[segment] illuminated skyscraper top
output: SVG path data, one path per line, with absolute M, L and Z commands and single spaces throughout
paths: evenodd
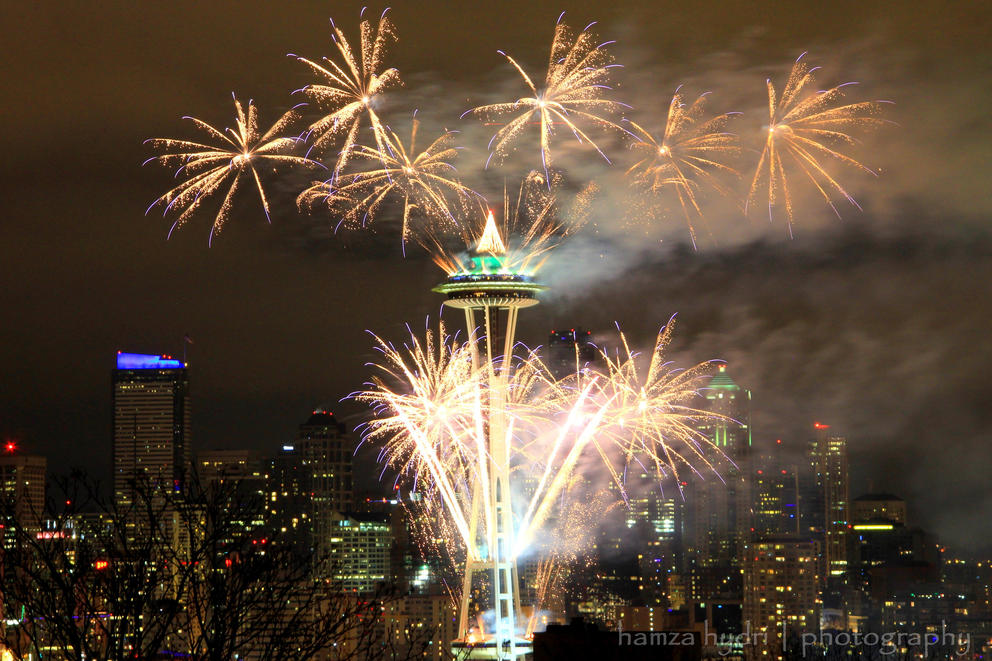
M 735 460 L 743 458 L 748 452 L 751 445 L 750 403 L 751 397 L 750 391 L 739 386 L 728 374 L 726 364 L 722 364 L 707 386 L 702 391 L 707 400 L 707 410 L 729 418 L 729 420 L 718 420 L 711 424 L 705 431 L 711 438 L 714 444 Z
M 183 369 L 185 366 L 183 362 L 172 358 L 167 355 L 129 353 L 118 351 L 116 365 L 118 370 L 139 370 L 172 369 Z
M 113 373 L 113 441 L 114 463 L 113 479 L 115 500 L 124 507 L 131 504 L 136 480 L 148 480 L 153 486 L 170 484 L 176 489 L 180 488 L 191 459 L 191 421 L 188 373 L 184 363 L 167 355 L 118 352 Z

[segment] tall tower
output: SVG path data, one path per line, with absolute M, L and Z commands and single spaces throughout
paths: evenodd
M 712 419 L 704 428 L 711 441 L 733 460 L 738 463 L 748 456 L 752 444 L 750 413 L 751 392 L 741 387 L 727 374 L 727 364 L 721 364 L 716 373 L 702 392 L 707 401 L 707 410 L 725 417 Z
M 818 510 L 814 515 L 814 527 L 820 527 L 815 532 L 822 534 L 825 578 L 844 575 L 847 568 L 847 537 L 850 518 L 847 438 L 831 434 L 829 425 L 816 422 L 814 426 L 815 437 L 810 446 L 810 465 L 816 488 L 816 499 L 812 505 Z
M 15 542 L 17 531 L 32 535 L 40 530 L 45 506 L 45 478 L 47 463 L 45 456 L 23 454 L 19 452 L 16 444 L 12 441 L 7 441 L 0 457 L 0 498 L 6 499 L 5 508 L 8 514 L 14 517 L 17 521 L 5 521 L 0 517 L 0 542 L 4 549 Z
M 147 480 L 151 486 L 168 486 L 179 491 L 191 462 L 191 423 L 188 373 L 186 364 L 167 355 L 153 355 L 118 352 L 113 373 L 113 475 L 114 497 L 117 505 L 126 509 L 133 504 L 136 480 Z
M 316 409 L 306 421 L 299 426 L 295 447 L 302 465 L 303 488 L 310 496 L 312 530 L 314 547 L 323 555 L 329 551 L 330 538 L 335 534 L 336 513 L 353 511 L 354 506 L 352 464 L 354 445 L 343 424 L 339 423 L 333 414 L 323 409 Z
M 722 481 L 694 475 L 688 477 L 685 524 L 686 563 L 690 581 L 690 597 L 702 601 L 737 598 L 741 591 L 740 559 L 749 526 L 750 495 L 746 476 L 751 447 L 750 392 L 736 383 L 727 372 L 726 364 L 721 366 L 701 393 L 706 399 L 706 410 L 718 415 L 706 420 L 699 428 L 729 459 L 718 466 Z
M 473 577 L 478 572 L 489 572 L 494 621 L 491 641 L 484 645 L 481 656 L 476 653 L 472 658 L 516 659 L 529 652 L 531 643 L 517 634 L 520 607 L 510 482 L 510 450 L 504 416 L 508 377 L 511 370 L 518 310 L 537 304 L 536 294 L 545 288 L 526 275 L 512 272 L 506 265 L 506 249 L 490 211 L 484 231 L 475 248 L 470 268 L 451 276 L 433 290 L 447 296 L 445 303 L 448 307 L 463 309 L 476 369 L 484 368 L 488 385 L 487 454 L 489 458 L 488 484 L 482 485 L 480 476 L 472 486 L 470 538 L 476 540 L 475 548 L 468 548 L 459 619 L 459 646 L 467 647 L 468 623 Z M 485 524 L 479 529 L 480 520 Z
M 591 332 L 578 327 L 564 330 L 552 330 L 549 336 L 545 361 L 549 369 L 556 378 L 560 379 L 581 369 L 596 360 L 598 352 L 591 340 Z
M 801 531 L 799 508 L 799 470 L 783 453 L 781 439 L 777 439 L 771 446 L 755 456 L 750 465 L 751 516 L 750 521 L 752 539 L 759 539 L 765 536 L 787 534 L 799 535 Z

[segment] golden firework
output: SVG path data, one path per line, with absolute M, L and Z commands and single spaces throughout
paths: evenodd
M 860 205 L 823 165 L 824 159 L 830 159 L 873 175 L 878 174 L 841 150 L 857 143 L 852 134 L 855 130 L 881 125 L 886 122 L 876 117 L 882 102 L 870 101 L 839 105 L 847 83 L 825 90 L 812 90 L 814 68 L 810 68 L 803 59 L 805 53 L 796 60 L 780 97 L 770 79 L 766 81 L 769 101 L 769 117 L 763 149 L 750 189 L 745 207 L 745 213 L 767 191 L 768 213 L 771 221 L 774 207 L 783 205 L 791 235 L 794 220 L 792 198 L 788 173 L 794 169 L 803 174 L 839 218 L 839 212 L 833 202 L 833 194 L 839 194 L 860 210 Z
M 478 553 L 471 531 L 473 484 L 488 485 L 492 469 L 486 420 L 497 414 L 504 419 L 514 481 L 525 484 L 528 495 L 517 514 L 516 555 L 531 545 L 539 531 L 545 530 L 580 463 L 599 457 L 614 484 L 623 494 L 625 466 L 634 461 L 649 465 L 659 479 L 670 474 L 677 478 L 682 470 L 714 470 L 710 455 L 722 456 L 695 423 L 721 417 L 694 407 L 702 401 L 698 391 L 709 363 L 678 371 L 663 359 L 663 351 L 671 335 L 671 323 L 659 335 L 643 379 L 624 339 L 624 353 L 613 358 L 603 351 L 603 370 L 586 369 L 557 381 L 535 351 L 517 359 L 507 382 L 504 410 L 491 411 L 489 374 L 494 367 L 474 362 L 472 346 L 447 336 L 443 324 L 436 334 L 429 330 L 423 340 L 414 335 L 401 349 L 377 337 L 377 348 L 385 357 L 367 388 L 351 397 L 370 405 L 375 415 L 365 428 L 364 438 L 381 446 L 381 459 L 417 486 L 418 492 L 450 522 L 451 546 L 464 548 L 470 560 Z M 489 530 L 496 522 L 484 520 L 481 524 Z
M 299 61 L 305 64 L 322 80 L 298 90 L 328 113 L 309 126 L 309 132 L 315 136 L 314 147 L 319 150 L 326 148 L 337 136 L 345 135 L 334 169 L 335 175 L 344 167 L 355 147 L 363 117 L 367 115 L 376 144 L 383 150 L 386 131 L 375 109 L 378 98 L 386 91 L 402 84 L 398 70 L 394 68 L 384 69 L 384 60 L 389 44 L 396 40 L 395 30 L 387 15 L 388 9 L 383 13 L 375 27 L 369 19 L 361 20 L 359 50 L 355 53 L 342 31 L 331 21 L 332 35 L 339 59 L 324 58 L 319 62 L 295 55 Z
M 646 187 L 653 193 L 659 194 L 666 190 L 673 190 L 677 196 L 685 218 L 693 245 L 696 246 L 697 236 L 694 219 L 702 220 L 703 216 L 697 196 L 701 187 L 705 185 L 722 193 L 727 192 L 716 175 L 725 174 L 735 176 L 739 173 L 726 162 L 741 154 L 738 137 L 726 130 L 730 118 L 740 113 L 724 113 L 704 120 L 705 94 L 698 97 L 691 105 L 687 105 L 677 89 L 669 105 L 664 131 L 660 140 L 636 123 L 630 122 L 637 141 L 631 146 L 640 159 L 627 170 L 635 182 Z
M 435 263 L 449 275 L 471 271 L 477 263 L 477 255 L 482 252 L 490 255 L 489 264 L 502 273 L 514 273 L 531 276 L 539 270 L 553 250 L 566 238 L 583 226 L 588 217 L 591 201 L 599 190 L 594 183 L 587 184 L 574 198 L 565 213 L 560 212 L 557 192 L 562 178 L 553 172 L 550 177 L 543 173 L 531 171 L 523 180 L 515 195 L 505 188 L 502 220 L 497 222 L 493 211 L 483 206 L 477 197 L 460 208 L 460 221 L 453 226 L 457 236 L 450 237 L 451 226 L 433 226 L 419 237 L 422 244 L 434 258 Z
M 451 162 L 458 152 L 451 144 L 453 132 L 445 132 L 422 151 L 416 153 L 416 142 L 419 123 L 414 119 L 409 146 L 405 146 L 396 134 L 388 128 L 384 128 L 382 147 L 357 146 L 353 155 L 381 167 L 350 173 L 342 173 L 336 178 L 322 182 L 316 182 L 300 194 L 297 201 L 301 207 L 324 203 L 343 212 L 338 226 L 365 227 L 375 218 L 382 205 L 394 199 L 401 199 L 403 204 L 401 237 L 404 245 L 412 238 L 411 216 L 415 209 L 426 217 L 440 223 L 453 218 L 448 197 L 473 196 L 473 192 L 454 177 L 455 167 Z
M 600 127 L 623 129 L 610 117 L 626 106 L 606 97 L 610 87 L 611 68 L 616 66 L 606 48 L 611 42 L 599 42 L 589 29 L 593 23 L 577 35 L 559 19 L 552 43 L 548 66 L 542 86 L 538 87 L 519 63 L 506 53 L 499 51 L 520 74 L 530 94 L 515 101 L 480 106 L 466 112 L 488 117 L 519 113 L 495 133 L 489 144 L 491 160 L 494 154 L 504 157 L 514 140 L 522 134 L 528 125 L 535 124 L 539 126 L 539 141 L 543 168 L 546 173 L 551 163 L 551 140 L 558 126 L 562 126 L 572 132 L 578 141 L 589 143 L 608 161 L 607 156 L 580 125 L 588 122 Z
M 178 209 L 179 214 L 169 231 L 169 235 L 189 220 L 205 200 L 222 188 L 227 187 L 227 192 L 211 227 L 210 240 L 221 231 L 230 212 L 232 202 L 243 178 L 249 177 L 255 185 L 267 219 L 271 214 L 259 170 L 263 166 L 274 166 L 279 164 L 317 166 L 321 164 L 304 157 L 285 153 L 294 148 L 298 142 L 297 138 L 277 135 L 298 117 L 293 111 L 286 113 L 264 133 L 259 132 L 257 107 L 249 100 L 247 112 L 235 96 L 236 128 L 220 130 L 202 120 L 192 117 L 184 117 L 214 140 L 214 145 L 178 139 L 157 138 L 146 140 L 148 145 L 168 152 L 148 159 L 145 163 L 155 161 L 165 165 L 179 165 L 176 176 L 189 176 L 183 182 L 155 200 L 145 213 L 158 204 L 165 205 L 163 215 Z

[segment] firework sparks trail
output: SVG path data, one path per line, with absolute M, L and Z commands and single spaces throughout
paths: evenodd
M 643 372 L 638 364 L 645 361 L 629 348 L 625 335 L 620 332 L 621 350 L 613 354 L 601 348 L 599 358 L 602 368 L 588 366 L 557 383 L 547 378 L 543 382 L 551 385 L 543 411 L 558 409 L 556 438 L 550 443 L 543 437 L 521 445 L 521 453 L 528 454 L 536 447 L 546 468 L 536 491 L 557 494 L 565 488 L 568 478 L 584 453 L 593 453 L 607 470 L 622 497 L 626 499 L 624 484 L 627 467 L 636 463 L 646 472 L 653 473 L 659 483 L 670 475 L 679 483 L 679 476 L 687 470 L 698 475 L 708 472 L 718 476 L 717 463 L 709 457 L 723 459 L 723 455 L 700 429 L 700 422 L 719 419 L 737 424 L 716 414 L 697 408 L 699 385 L 713 365 L 707 361 L 688 369 L 680 369 L 665 360 L 665 350 L 672 336 L 675 322 L 671 321 L 659 332 Z M 526 548 L 546 521 L 554 506 L 553 499 L 534 496 L 523 515 L 518 542 L 521 549 Z
M 826 90 L 812 91 L 813 75 L 818 67 L 810 68 L 803 59 L 805 53 L 796 60 L 780 97 L 770 79 L 766 80 L 769 103 L 769 118 L 764 145 L 745 205 L 745 213 L 767 189 L 768 213 L 771 221 L 773 206 L 784 206 L 791 237 L 794 218 L 788 171 L 793 168 L 805 175 L 836 215 L 840 214 L 833 201 L 833 194 L 839 194 L 860 210 L 860 205 L 826 169 L 823 164 L 824 159 L 831 159 L 876 176 L 876 172 L 841 151 L 857 143 L 852 134 L 854 130 L 883 125 L 889 122 L 874 116 L 880 111 L 882 101 L 870 101 L 838 105 L 843 97 L 845 87 L 855 83 L 846 83 Z
M 514 555 L 519 556 L 547 526 L 581 461 L 597 458 L 606 466 L 612 483 L 623 493 L 625 466 L 636 461 L 659 477 L 716 469 L 706 454 L 721 455 L 694 423 L 720 416 L 692 407 L 709 363 L 679 371 L 663 360 L 663 350 L 671 335 L 671 323 L 660 334 L 643 379 L 637 368 L 638 356 L 626 349 L 615 357 L 603 352 L 604 370 L 589 370 L 557 381 L 534 351 L 518 359 L 509 377 L 504 411 L 490 411 L 489 375 L 492 366 L 474 364 L 472 347 L 447 336 L 442 324 L 437 334 L 429 331 L 423 341 L 412 334 L 410 342 L 400 349 L 377 337 L 376 344 L 384 359 L 368 388 L 350 397 L 370 405 L 375 414 L 364 430 L 363 439 L 380 445 L 380 459 L 425 494 L 425 503 L 430 503 L 451 520 L 453 538 L 448 548 L 462 547 L 469 560 L 479 560 L 470 525 L 474 483 L 487 489 L 493 458 L 490 454 L 485 420 L 497 414 L 504 418 L 514 482 L 525 479 L 534 489 L 517 514 Z M 485 515 L 480 524 L 488 531 L 496 524 Z
M 686 104 L 677 89 L 669 105 L 665 128 L 660 140 L 636 123 L 630 122 L 632 132 L 638 140 L 631 146 L 640 158 L 627 172 L 637 183 L 646 187 L 653 193 L 658 194 L 671 188 L 677 196 L 684 215 L 694 248 L 698 239 L 693 218 L 704 219 L 697 196 L 702 183 L 724 194 L 728 194 L 716 175 L 725 174 L 736 177 L 739 173 L 726 162 L 740 155 L 741 150 L 737 136 L 726 131 L 730 118 L 740 113 L 725 113 L 703 120 L 706 94 L 700 96 L 690 105 Z
M 588 122 L 601 127 L 623 130 L 610 116 L 628 107 L 605 96 L 610 90 L 611 69 L 616 66 L 606 48 L 611 42 L 598 43 L 596 37 L 589 29 L 593 23 L 577 35 L 559 19 L 552 43 L 549 62 L 543 85 L 539 88 L 518 62 L 503 51 L 499 51 L 520 74 L 531 94 L 515 101 L 485 105 L 470 110 L 462 115 L 473 114 L 489 117 L 520 113 L 496 132 L 489 143 L 491 153 L 487 165 L 494 155 L 504 158 L 510 147 L 530 124 L 538 124 L 540 135 L 539 143 L 543 169 L 546 175 L 551 164 L 551 140 L 558 124 L 570 130 L 578 141 L 590 144 L 609 162 L 607 156 L 579 125 Z
M 560 182 L 560 176 L 554 173 L 549 180 L 543 173 L 532 171 L 524 178 L 516 195 L 512 196 L 508 189 L 504 191 L 502 222 L 497 223 L 493 212 L 480 206 L 475 198 L 462 215 L 470 217 L 453 226 L 458 235 L 453 243 L 445 232 L 452 226 L 431 226 L 417 238 L 433 258 L 436 264 L 450 276 L 470 271 L 476 259 L 466 248 L 474 248 L 475 253 L 488 253 L 497 272 L 510 272 L 531 276 L 539 270 L 555 247 L 583 226 L 588 216 L 591 201 L 598 192 L 597 186 L 591 182 L 577 194 L 571 204 L 567 214 L 560 214 L 556 191 Z
M 595 526 L 589 526 L 590 521 L 602 520 L 604 515 L 618 506 L 615 496 L 605 489 L 592 494 L 575 492 L 582 480 L 577 475 L 572 478 L 551 533 L 541 546 L 535 574 L 535 603 L 525 631 L 525 637 L 531 637 L 539 625 L 542 611 L 565 613 L 564 593 L 568 590 L 567 581 L 570 571 L 584 562 L 588 563 L 591 559 L 588 553 L 591 538 L 597 532 Z
M 413 237 L 411 216 L 414 210 L 438 224 L 453 223 L 450 195 L 472 197 L 477 195 L 454 177 L 455 168 L 451 162 L 457 154 L 457 149 L 450 144 L 455 133 L 446 132 L 435 140 L 420 153 L 416 153 L 416 142 L 419 123 L 414 119 L 409 146 L 405 146 L 392 130 L 385 128 L 381 148 L 374 148 L 362 145 L 355 148 L 353 156 L 381 166 L 373 169 L 339 175 L 336 179 L 315 183 L 300 194 L 297 200 L 299 207 L 325 203 L 332 208 L 338 206 L 347 208 L 337 226 L 364 228 L 373 220 L 383 204 L 394 198 L 403 199 L 403 211 L 401 236 L 404 247 Z
M 290 54 L 311 69 L 323 82 L 310 84 L 298 91 L 328 112 L 309 127 L 309 131 L 315 138 L 313 149 L 322 150 L 343 134 L 344 138 L 334 169 L 335 176 L 345 166 L 355 148 L 363 118 L 366 114 L 376 143 L 380 151 L 385 151 L 386 130 L 375 108 L 378 99 L 384 92 L 403 85 L 397 68 L 384 69 L 384 59 L 389 45 L 397 39 L 393 25 L 387 15 L 388 9 L 382 13 L 376 27 L 368 18 L 360 22 L 360 47 L 357 52 L 353 50 L 342 30 L 331 21 L 332 35 L 338 56 L 337 60 L 325 57 L 321 62 Z
M 260 172 L 261 166 L 296 165 L 323 167 L 318 163 L 305 157 L 285 153 L 297 145 L 297 138 L 278 136 L 298 116 L 291 110 L 262 134 L 259 128 L 257 108 L 250 100 L 246 110 L 235 96 L 236 128 L 221 130 L 197 118 L 185 116 L 212 139 L 212 144 L 177 139 L 155 138 L 144 141 L 154 147 L 167 152 L 149 159 L 145 163 L 155 161 L 168 166 L 180 165 L 174 176 L 189 176 L 184 181 L 155 200 L 149 207 L 146 214 L 157 205 L 164 205 L 164 215 L 175 209 L 179 214 L 169 231 L 169 236 L 191 218 L 206 199 L 227 185 L 227 192 L 211 227 L 210 240 L 221 231 L 229 215 L 235 194 L 244 178 L 250 177 L 256 187 L 266 218 L 270 218 L 269 203 L 263 187 Z

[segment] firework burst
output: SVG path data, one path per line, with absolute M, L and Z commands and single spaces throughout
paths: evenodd
M 364 430 L 364 440 L 380 445 L 380 457 L 451 522 L 452 544 L 465 548 L 471 561 L 477 552 L 471 531 L 473 483 L 488 489 L 491 458 L 486 420 L 497 414 L 504 419 L 514 481 L 528 484 L 529 495 L 517 513 L 516 555 L 531 545 L 538 531 L 544 530 L 568 489 L 578 464 L 598 457 L 608 470 L 611 480 L 623 494 L 626 466 L 636 462 L 659 478 L 714 469 L 708 455 L 721 455 L 694 423 L 720 417 L 692 406 L 701 401 L 698 390 L 709 364 L 679 371 L 663 359 L 664 348 L 671 336 L 671 323 L 659 335 L 643 379 L 636 365 L 638 357 L 624 346 L 624 354 L 612 357 L 603 351 L 604 370 L 586 370 L 557 381 L 535 351 L 517 359 L 507 382 L 504 409 L 492 411 L 490 394 L 492 366 L 473 358 L 473 347 L 447 335 L 442 324 L 437 334 L 429 331 L 423 340 L 411 334 L 411 340 L 400 349 L 377 337 L 377 348 L 385 358 L 366 390 L 352 394 L 352 398 L 371 405 L 375 415 Z M 482 524 L 491 531 L 492 520 Z
M 567 601 L 565 597 L 569 592 L 568 579 L 573 569 L 584 564 L 588 565 L 592 559 L 589 554 L 590 542 L 598 529 L 589 522 L 603 520 L 605 515 L 617 508 L 619 504 L 614 495 L 605 489 L 594 493 L 588 493 L 581 490 L 582 479 L 577 475 L 572 478 L 567 497 L 563 499 L 551 533 L 544 538 L 541 548 L 537 550 L 538 557 L 534 579 L 535 603 L 524 634 L 529 637 L 547 621 L 542 621 L 542 612 L 565 613 Z
M 745 207 L 746 212 L 767 191 L 769 219 L 775 206 L 783 205 L 791 237 L 794 220 L 792 198 L 788 173 L 791 169 L 802 173 L 839 218 L 840 214 L 833 202 L 833 195 L 840 195 L 860 210 L 860 205 L 824 167 L 823 162 L 829 159 L 876 176 L 876 172 L 841 151 L 856 144 L 852 131 L 881 125 L 887 122 L 876 117 L 883 102 L 871 101 L 840 105 L 847 83 L 825 90 L 813 91 L 813 74 L 818 67 L 810 68 L 803 59 L 805 53 L 796 60 L 780 97 L 770 79 L 766 81 L 769 101 L 769 118 L 763 150 L 752 182 Z
M 621 350 L 611 354 L 606 350 L 601 351 L 601 361 L 606 367 L 600 373 L 603 395 L 610 400 L 612 425 L 603 428 L 603 438 L 624 449 L 623 463 L 611 462 L 611 474 L 619 481 L 622 469 L 637 462 L 660 482 L 670 474 L 678 485 L 682 471 L 718 473 L 709 456 L 723 457 L 700 428 L 700 422 L 719 420 L 728 421 L 721 416 L 695 407 L 701 402 L 698 396 L 700 383 L 712 370 L 713 363 L 705 362 L 688 369 L 678 368 L 664 357 L 672 336 L 675 323 L 672 319 L 657 335 L 653 349 L 647 357 L 645 370 L 641 371 L 644 359 L 631 350 L 624 332 L 619 333 Z M 621 457 L 617 453 L 601 451 L 604 460 Z M 596 369 L 587 369 L 587 374 L 598 374 Z
M 152 147 L 167 152 L 149 159 L 145 163 L 154 161 L 169 166 L 180 165 L 175 176 L 188 176 L 183 182 L 155 200 L 145 214 L 158 204 L 164 205 L 164 215 L 175 210 L 179 214 L 169 231 L 169 237 L 174 230 L 187 222 L 207 199 L 222 188 L 228 189 L 211 227 L 210 240 L 221 231 L 229 215 L 234 197 L 243 179 L 248 178 L 253 181 L 267 219 L 270 215 L 269 203 L 262 184 L 260 169 L 280 165 L 301 165 L 318 168 L 320 164 L 307 158 L 286 153 L 296 146 L 297 138 L 278 136 L 298 116 L 291 110 L 263 133 L 259 129 L 257 108 L 250 100 L 246 110 L 235 96 L 236 128 L 221 130 L 197 118 L 185 117 L 213 140 L 212 144 L 175 139 L 157 138 L 146 140 Z
M 411 215 L 416 209 L 424 216 L 442 224 L 453 219 L 449 200 L 450 196 L 475 196 L 473 192 L 454 177 L 455 168 L 451 162 L 458 152 L 451 144 L 453 132 L 445 132 L 422 151 L 416 153 L 416 141 L 419 123 L 414 119 L 409 146 L 405 146 L 395 133 L 385 127 L 381 148 L 359 146 L 355 148 L 354 157 L 382 166 L 350 174 L 342 174 L 331 180 L 316 183 L 301 193 L 297 201 L 301 207 L 325 202 L 331 208 L 346 207 L 338 226 L 366 227 L 374 218 L 382 205 L 394 199 L 402 199 L 403 209 L 401 237 L 404 245 L 413 237 Z
M 538 438 L 536 448 L 550 447 L 552 451 L 539 459 L 532 456 L 530 460 L 546 467 L 535 493 L 559 494 L 584 454 L 597 456 L 624 500 L 627 468 L 636 465 L 640 472 L 652 474 L 660 484 L 668 475 L 677 478 L 687 470 L 699 475 L 709 472 L 719 475 L 712 457 L 722 459 L 722 453 L 700 429 L 700 423 L 717 420 L 732 421 L 701 408 L 700 386 L 713 366 L 707 361 L 688 369 L 680 369 L 665 359 L 665 350 L 672 336 L 674 322 L 669 322 L 658 334 L 644 372 L 639 368 L 645 359 L 631 350 L 624 335 L 620 333 L 621 350 L 614 353 L 602 348 L 596 365 L 584 366 L 569 377 L 556 381 L 549 377 L 540 379 L 545 386 L 540 408 L 544 412 L 557 411 L 556 438 L 549 446 L 545 439 Z M 554 503 L 550 499 L 533 497 L 521 524 L 520 548 L 528 546 L 535 531 L 540 530 L 549 516 Z M 520 447 L 525 454 L 531 453 L 534 445 L 527 443 Z M 526 363 L 533 370 L 536 361 L 532 359 Z
M 342 31 L 331 21 L 332 35 L 338 56 L 337 60 L 324 57 L 320 63 L 303 57 L 291 55 L 306 65 L 322 80 L 297 90 L 328 113 L 309 127 L 310 133 L 315 136 L 314 149 L 323 150 L 337 137 L 345 135 L 334 170 L 335 174 L 343 168 L 355 147 L 363 117 L 367 116 L 376 144 L 383 151 L 386 134 L 385 129 L 375 109 L 378 98 L 385 92 L 402 84 L 398 70 L 394 68 L 384 69 L 384 58 L 389 45 L 396 40 L 395 30 L 387 15 L 388 9 L 381 15 L 376 27 L 368 18 L 360 22 L 360 49 L 355 53 Z
M 466 218 L 454 226 L 458 237 L 450 237 L 445 227 L 437 227 L 421 236 L 422 245 L 433 255 L 435 263 L 449 275 L 471 271 L 477 263 L 477 256 L 484 253 L 489 255 L 488 266 L 499 272 L 511 272 L 530 276 L 538 271 L 554 248 L 585 224 L 592 201 L 599 189 L 592 182 L 579 191 L 565 214 L 559 213 L 557 190 L 560 183 L 560 175 L 552 174 L 550 179 L 543 173 L 532 171 L 523 180 L 515 196 L 505 188 L 502 221 L 496 221 L 493 211 L 484 207 L 475 199 L 460 210 Z
M 741 154 L 737 136 L 725 130 L 731 117 L 740 113 L 725 113 L 704 120 L 705 94 L 698 97 L 691 105 L 687 105 L 677 89 L 669 105 L 666 124 L 661 139 L 657 138 L 638 124 L 631 122 L 632 132 L 638 140 L 631 146 L 640 159 L 627 170 L 637 184 L 647 187 L 652 193 L 659 194 L 668 189 L 673 190 L 677 196 L 695 248 L 697 236 L 694 220 L 702 220 L 703 216 L 697 196 L 701 187 L 705 185 L 722 193 L 727 193 L 716 174 L 738 175 L 737 171 L 726 163 Z
M 538 124 L 540 151 L 543 168 L 546 174 L 551 162 L 551 140 L 557 128 L 563 126 L 573 133 L 578 141 L 590 144 L 608 161 L 606 155 L 581 127 L 581 123 L 589 122 L 600 127 L 622 129 L 610 116 L 627 106 L 607 98 L 605 94 L 610 90 L 610 69 L 616 66 L 606 48 L 611 42 L 598 43 L 589 26 L 577 35 L 563 23 L 560 16 L 552 43 L 548 67 L 542 87 L 538 87 L 519 64 L 509 54 L 499 51 L 520 74 L 530 94 L 513 102 L 491 104 L 478 107 L 465 112 L 490 117 L 519 113 L 496 132 L 489 143 L 491 160 L 494 155 L 505 156 L 513 143 L 531 124 Z

